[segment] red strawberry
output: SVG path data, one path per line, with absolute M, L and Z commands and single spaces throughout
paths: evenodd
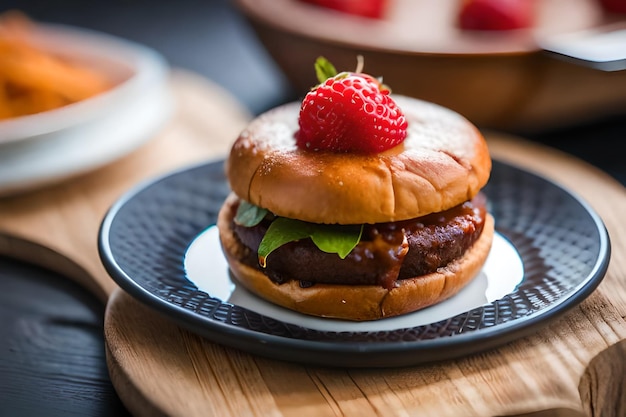
M 464 0 L 462 4 L 458 18 L 459 25 L 462 29 L 477 30 L 508 30 L 525 28 L 530 27 L 533 23 L 533 0 Z
M 618 13 L 626 13 L 626 0 L 598 0 L 600 4 L 606 11 Z
M 377 153 L 391 148 L 403 142 L 407 133 L 407 121 L 401 110 L 390 96 L 390 91 L 378 80 L 369 75 L 357 72 L 343 72 L 338 75 L 331 64 L 322 57 L 316 63 L 316 70 L 322 83 L 310 91 L 303 100 L 299 116 L 299 129 L 296 134 L 296 143 L 299 148 L 315 151 L 350 152 L 361 153 Z M 325 77 L 330 74 L 330 78 Z
M 323 7 L 349 14 L 373 18 L 382 18 L 386 7 L 386 0 L 301 0 L 301 1 Z

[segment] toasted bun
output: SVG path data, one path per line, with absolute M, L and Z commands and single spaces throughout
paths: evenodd
M 295 311 L 309 315 L 358 321 L 374 320 L 413 312 L 440 302 L 456 294 L 479 273 L 490 251 L 494 233 L 494 221 L 491 215 L 487 216 L 481 236 L 463 256 L 434 273 L 409 279 L 398 281 L 399 286 L 389 290 L 379 286 L 369 285 L 365 286 L 347 285 L 316 284 L 308 288 L 301 288 L 296 277 L 283 284 L 276 284 L 260 271 L 245 264 L 240 261 L 247 249 L 238 241 L 230 226 L 233 214 L 232 206 L 238 198 L 231 194 L 218 215 L 218 225 L 222 247 L 235 279 L 251 292 L 271 302 Z
M 371 155 L 307 151 L 296 148 L 294 135 L 298 128 L 299 103 L 292 103 L 273 109 L 254 120 L 241 134 L 234 144 L 226 164 L 227 176 L 233 191 L 241 198 L 281 216 L 317 223 L 360 224 L 404 220 L 446 210 L 472 198 L 489 180 L 491 161 L 485 140 L 476 127 L 457 113 L 434 104 L 402 96 L 395 96 L 395 101 L 403 111 L 409 123 L 408 134 L 404 143 L 381 154 Z

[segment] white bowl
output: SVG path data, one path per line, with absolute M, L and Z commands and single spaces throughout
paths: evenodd
M 116 83 L 112 89 L 82 101 L 49 111 L 0 121 L 0 196 L 32 189 L 65 179 L 98 168 L 127 154 L 139 147 L 161 129 L 173 112 L 173 99 L 168 86 L 169 67 L 163 57 L 154 50 L 135 43 L 98 32 L 59 25 L 38 24 L 33 31 L 33 41 L 40 47 L 72 58 L 96 67 L 110 76 Z

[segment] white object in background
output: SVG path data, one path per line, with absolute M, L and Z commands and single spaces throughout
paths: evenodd
M 125 40 L 101 33 L 59 25 L 38 24 L 33 35 L 33 41 L 42 48 L 94 65 L 118 82 L 112 89 L 82 101 L 49 111 L 0 121 L 0 196 L 28 190 L 50 184 L 103 166 L 131 152 L 144 143 L 160 130 L 172 114 L 174 106 L 168 83 L 169 67 L 162 56 L 150 48 Z
M 626 28 L 619 26 L 607 26 L 547 37 L 538 41 L 542 49 L 566 59 L 604 71 L 617 71 L 626 69 Z

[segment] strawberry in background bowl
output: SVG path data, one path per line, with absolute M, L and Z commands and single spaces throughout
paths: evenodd
M 501 31 L 530 28 L 534 25 L 534 0 L 463 0 L 460 7 L 458 19 L 458 23 L 460 28 L 468 30 L 492 30 Z
M 300 1 L 314 5 L 338 11 L 344 13 L 352 15 L 378 19 L 383 17 L 385 13 L 388 0 L 300 0 Z
M 609 12 L 620 13 L 626 13 L 626 1 L 622 0 L 597 0 L 599 3 L 603 8 L 605 10 Z

